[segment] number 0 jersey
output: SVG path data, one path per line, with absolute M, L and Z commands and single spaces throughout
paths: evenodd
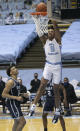
M 46 44 L 44 46 L 45 53 L 46 57 L 46 61 L 52 63 L 53 64 L 57 64 L 61 63 L 61 44 L 60 46 L 54 38 L 51 42 L 49 39 L 47 39 Z

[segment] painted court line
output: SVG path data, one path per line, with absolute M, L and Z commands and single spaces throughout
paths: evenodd
M 40 117 L 36 116 L 32 116 L 30 117 L 28 116 L 24 116 L 26 120 L 27 119 L 42 119 L 42 116 L 38 116 Z M 70 118 L 71 119 L 77 119 L 75 118 L 80 119 L 80 115 L 75 115 L 74 116 L 66 117 L 63 118 L 68 119 Z M 10 116 L 0 116 L 0 120 L 3 119 L 14 119 Z M 48 116 L 48 118 L 52 118 L 52 116 Z

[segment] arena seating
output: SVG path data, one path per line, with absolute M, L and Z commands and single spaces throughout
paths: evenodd
M 26 9 L 24 6 L 24 1 L 18 0 L 15 1 L 9 0 L 5 2 L 1 0 L 0 5 L 0 11 L 2 15 L 2 21 L 4 22 L 1 23 L 0 24 L 1 25 L 5 24 L 4 20 L 5 22 L 5 19 L 10 12 L 12 12 L 14 15 L 15 17 L 17 12 L 19 13 L 22 12 L 24 13 L 24 16 L 28 16 L 28 17 L 30 16 L 26 15 L 30 13 L 27 11 L 31 10 L 29 9 L 34 10 L 32 9 L 31 8 L 32 5 L 27 5 L 26 3 Z M 27 17 L 27 19 L 28 19 L 28 18 Z M 31 20 L 32 22 L 32 19 Z M 30 21 L 30 20 L 29 19 L 29 21 Z
M 19 25 L 13 25 L 9 26 L 11 25 L 4 26 L 0 26 L 0 37 L 1 35 L 0 40 L 1 44 L 0 45 L 0 50 L 1 48 L 0 55 L 0 63 L 9 62 L 16 63 L 16 59 L 21 56 L 22 51 L 24 51 L 26 47 L 29 47 L 30 42 L 33 41 L 33 40 L 37 35 L 35 31 L 35 25 L 33 24 L 23 24 Z M 4 40 L 5 37 L 5 42 Z
M 21 53 L 22 53 L 28 45 L 29 48 L 30 41 L 31 43 L 36 36 L 37 36 L 35 32 L 35 26 L 36 25 L 32 24 L 33 22 L 32 17 L 31 17 L 29 12 L 33 12 L 31 11 L 35 9 L 31 9 L 31 5 L 26 5 L 27 8 L 25 10 L 24 5 L 24 1 L 20 0 L 12 0 L 14 1 L 10 0 L 1 0 L 0 5 L 0 20 L 1 30 L 3 30 L 1 34 L 3 35 L 2 38 L 5 38 L 3 37 L 7 38 L 8 41 L 8 37 L 10 38 L 8 42 L 9 44 L 11 39 L 13 40 L 15 37 L 19 42 L 20 44 L 21 42 L 22 41 L 22 43 L 25 43 L 19 46 L 21 47 L 18 48 L 18 44 L 19 43 L 15 44 L 17 47 L 13 46 L 16 50 L 17 49 L 19 50 L 14 51 L 15 52 L 15 55 L 16 55 L 20 57 Z M 6 52 L 6 50 L 4 48 L 7 47 L 8 45 L 7 46 L 7 42 L 6 40 L 6 45 L 2 44 L 1 48 L 2 48 L 4 49 L 1 50 L 5 50 L 2 52 L 5 52 L 4 55 L 4 56 L 1 54 L 3 58 L 0 59 L 0 64 L 4 63 L 7 64 L 7 62 L 13 63 L 11 61 L 14 61 L 15 64 L 15 60 L 14 56 L 12 56 L 13 53 L 8 55 L 10 57 L 8 57 L 6 57 L 11 59 L 8 60 L 10 61 L 5 61 L 7 60 L 5 59 L 4 58 Z M 15 19 L 15 23 L 14 24 L 16 25 L 12 26 L 3 26 L 7 23 L 5 21 L 9 14 L 9 13 L 13 13 L 13 15 Z M 17 35 L 15 32 L 16 31 L 11 31 L 14 30 L 18 31 L 19 29 L 18 36 L 21 31 L 22 33 L 23 34 L 19 36 L 22 38 L 22 40 L 21 40 L 17 39 L 19 38 L 15 36 L 14 37 L 13 39 L 13 37 L 9 36 L 9 33 L 8 35 L 6 34 L 10 32 L 4 32 L 4 27 L 6 31 L 7 30 L 13 32 L 14 32 L 14 34 Z M 19 16 L 21 11 L 22 12 L 24 16 L 24 19 L 20 19 Z M 25 22 L 25 25 L 20 25 L 19 27 L 19 24 L 24 24 Z M 25 40 L 23 40 L 22 36 L 23 37 L 25 37 Z M 7 51 L 7 53 L 10 53 L 10 51 L 11 50 Z M 9 48 L 10 49 L 10 45 L 7 49 Z M 26 29 L 26 31 L 23 30 Z M 14 58 L 10 58 L 11 57 L 12 57 Z M 31 37 L 30 35 L 31 33 Z M 11 42 L 12 44 L 13 42 Z M 13 50 L 15 49 L 11 49 Z M 12 53 L 13 51 L 11 51 Z M 31 22 L 31 25 L 30 24 Z M 31 27 L 31 30 L 30 28 Z M 16 29 L 13 29 L 14 28 Z
M 63 36 L 62 39 L 62 45 L 63 43 L 62 50 L 62 59 L 66 61 L 67 60 L 71 61 L 72 59 L 72 61 L 79 60 L 80 60 L 80 56 L 79 58 L 80 54 L 80 50 L 79 52 L 80 46 L 80 28 L 79 30 L 80 26 L 80 20 L 75 20 L 77 21 L 74 21 Z

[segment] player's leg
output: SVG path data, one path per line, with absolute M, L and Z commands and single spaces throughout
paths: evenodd
M 14 119 L 14 123 L 12 129 L 12 131 L 16 131 L 17 126 L 18 124 L 18 120 L 16 119 Z
M 55 123 L 57 122 L 60 115 L 60 109 L 61 111 L 60 104 L 61 101 L 60 100 L 59 85 L 59 84 L 61 80 L 61 66 L 56 66 L 54 70 L 53 71 L 53 75 L 54 79 L 53 77 L 54 85 L 53 87 L 55 100 L 55 105 L 56 109 L 52 122 Z
M 44 77 L 42 77 L 40 86 L 37 92 L 36 96 L 34 100 L 34 104 L 38 104 L 37 103 L 42 95 L 45 91 L 45 89 L 47 85 L 48 81 L 47 79 L 44 79 Z
M 62 116 L 59 117 L 61 126 L 63 131 L 66 131 L 65 122 Z
M 47 131 L 48 130 L 47 126 L 48 124 L 47 117 L 48 113 L 49 113 L 53 112 L 55 104 L 54 101 L 54 96 L 49 96 L 51 97 L 46 96 L 46 101 L 43 108 L 43 116 L 42 114 L 43 121 L 44 131 Z
M 56 66 L 53 73 L 54 81 L 54 85 L 53 89 L 54 89 L 55 103 L 56 108 L 59 108 L 60 106 L 60 98 L 59 85 L 62 78 L 62 72 L 61 65 L 56 65 Z
M 60 105 L 60 99 L 59 90 L 59 86 L 55 84 L 54 85 L 54 91 L 55 103 L 55 111 L 52 121 L 52 123 L 57 123 L 58 121 L 58 119 L 60 115 L 61 110 Z
M 48 125 L 47 117 L 48 113 L 44 113 L 43 111 L 42 117 L 43 123 L 44 131 L 47 131 L 47 123 Z
M 54 84 L 53 88 L 54 90 L 55 102 L 56 109 L 57 108 L 61 107 L 60 106 L 60 97 L 59 88 L 59 84 Z
M 22 130 L 24 127 L 26 123 L 26 121 L 21 110 L 21 107 L 19 106 L 17 107 L 16 105 L 17 110 L 16 108 L 16 113 L 18 109 L 18 114 L 16 118 L 17 118 L 18 122 L 18 124 L 16 130 L 17 131 L 22 131 Z
M 43 76 L 41 80 L 40 86 L 38 90 L 35 98 L 32 105 L 31 104 L 29 116 L 32 116 L 34 113 L 36 105 L 42 95 L 45 91 L 45 89 L 49 80 L 51 79 L 51 73 L 49 73 L 49 69 L 47 65 L 46 64 L 43 72 Z
M 26 123 L 26 121 L 24 117 L 23 118 L 23 113 L 22 113 L 20 105 L 16 105 L 18 104 L 14 101 L 8 101 L 7 104 L 8 109 L 11 115 L 14 120 L 14 122 L 13 126 L 12 131 L 22 131 L 23 128 Z M 15 106 L 14 107 L 14 105 L 15 105 Z
M 38 102 L 40 98 L 45 91 L 46 85 L 47 87 L 48 80 L 44 79 L 44 77 L 42 77 L 40 86 L 38 90 L 35 98 L 32 105 L 31 104 L 29 116 L 32 116 L 33 115 L 35 111 L 36 105 Z
M 45 64 L 44 70 L 43 73 L 43 77 L 42 77 L 40 86 L 37 92 L 37 94 L 34 100 L 34 104 L 38 104 L 37 103 L 44 92 L 48 82 L 49 81 L 51 80 L 52 71 L 50 74 L 50 69 L 51 69 L 48 64 Z
M 22 131 L 22 130 L 24 127 L 26 123 L 26 121 L 24 117 L 22 115 L 19 120 L 18 118 L 18 124 L 16 130 L 17 131 Z

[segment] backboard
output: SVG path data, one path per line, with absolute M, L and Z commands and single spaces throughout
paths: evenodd
M 52 16 L 52 0 L 47 0 L 47 9 L 48 17 L 51 18 Z

